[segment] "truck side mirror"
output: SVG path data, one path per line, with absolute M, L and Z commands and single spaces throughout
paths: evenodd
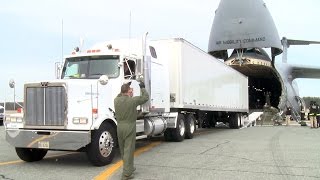
M 55 75 L 56 79 L 60 79 L 61 77 L 61 73 L 62 67 L 61 62 L 55 62 Z

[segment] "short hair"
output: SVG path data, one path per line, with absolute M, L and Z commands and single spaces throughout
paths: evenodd
M 128 84 L 123 84 L 121 87 L 121 93 L 127 93 L 129 91 L 130 87 L 130 85 Z

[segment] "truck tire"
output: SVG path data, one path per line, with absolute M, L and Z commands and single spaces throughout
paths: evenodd
M 192 139 L 195 131 L 196 131 L 196 127 L 195 118 L 193 114 L 189 114 L 186 119 L 185 124 L 186 129 L 185 136 L 186 139 Z
M 16 152 L 20 159 L 27 162 L 31 162 L 38 161 L 42 160 L 47 153 L 48 150 L 46 149 L 27 148 L 15 148 Z
M 169 128 L 165 130 L 164 135 L 165 141 L 172 141 L 173 140 L 172 137 L 172 129 L 169 129 Z
M 87 151 L 87 155 L 90 162 L 95 166 L 103 166 L 109 164 L 113 160 L 115 153 L 117 139 L 116 136 L 116 129 L 109 123 L 102 123 L 99 128 L 99 129 L 92 132 L 91 138 L 91 142 L 88 147 Z
M 172 140 L 178 142 L 180 142 L 184 140 L 185 136 L 186 129 L 185 126 L 185 120 L 184 115 L 179 113 L 177 119 L 177 124 L 176 128 L 172 129 L 170 130 L 172 130 L 171 135 L 172 133 Z
M 231 115 L 230 120 L 229 127 L 232 129 L 238 129 L 240 128 L 242 123 L 240 122 L 242 121 L 241 114 L 237 113 L 235 113 Z
M 214 114 L 212 112 L 209 120 L 209 124 L 210 128 L 214 128 L 216 125 L 216 118 Z
M 236 129 L 238 129 L 242 127 L 243 127 L 243 121 L 242 114 L 240 113 L 236 113 L 236 117 L 237 121 L 235 122 L 237 122 L 236 127 Z

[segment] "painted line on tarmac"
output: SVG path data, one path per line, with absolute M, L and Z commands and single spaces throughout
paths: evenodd
M 104 171 L 99 174 L 99 175 L 94 178 L 94 180 L 105 180 L 107 179 L 115 172 L 120 168 L 122 167 L 123 163 L 123 161 L 121 160 L 115 163 L 115 164 L 108 168 Z M 146 146 L 142 147 L 135 151 L 134 155 L 135 157 L 140 155 L 140 154 L 145 152 L 148 151 L 156 146 L 157 146 L 162 143 L 159 141 L 155 142 L 154 142 Z
M 20 160 L 16 160 L 14 161 L 0 162 L 0 166 L 4 165 L 8 165 L 15 164 L 23 163 L 26 161 Z M 46 159 L 54 158 L 55 157 L 59 157 L 67 155 L 73 154 L 76 152 L 71 152 L 73 153 L 69 153 L 61 154 L 51 155 L 45 158 Z
M 0 166 L 3 165 L 17 164 L 20 163 L 25 162 L 21 160 L 17 160 L 15 161 L 1 162 L 0 161 Z

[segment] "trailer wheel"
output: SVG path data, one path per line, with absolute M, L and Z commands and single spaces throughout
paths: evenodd
M 192 139 L 195 131 L 196 131 L 195 118 L 193 115 L 194 114 L 189 114 L 186 119 L 185 125 L 186 129 L 185 136 L 186 139 Z
M 210 128 L 214 128 L 216 125 L 216 118 L 214 114 L 212 113 L 211 112 L 211 116 L 209 120 L 209 124 Z
M 177 124 L 176 128 L 170 130 L 172 130 L 171 134 L 172 132 L 172 137 L 173 141 L 180 142 L 184 140 L 185 136 L 185 130 L 186 132 L 185 125 L 185 120 L 184 115 L 183 115 L 179 113 L 177 119 Z
M 46 149 L 27 148 L 15 148 L 16 150 L 16 152 L 20 159 L 27 162 L 31 162 L 38 161 L 42 160 L 47 153 L 48 150 Z
M 235 113 L 231 115 L 229 122 L 229 127 L 232 129 L 239 129 L 241 125 L 242 117 L 241 119 L 241 114 L 237 113 Z
M 241 119 L 241 126 L 239 127 L 244 127 L 245 125 L 245 120 L 246 122 L 248 117 L 242 114 L 239 114 Z
M 238 113 L 236 115 L 237 122 L 236 120 L 237 124 L 236 130 L 237 129 L 238 129 L 243 126 L 243 121 L 242 114 Z
M 113 159 L 115 154 L 116 140 L 117 142 L 116 135 L 116 131 L 114 127 L 109 123 L 102 123 L 99 128 L 99 129 L 92 132 L 92 140 L 88 147 L 87 152 L 88 159 L 89 159 L 91 163 L 95 166 L 103 166 L 109 164 Z

